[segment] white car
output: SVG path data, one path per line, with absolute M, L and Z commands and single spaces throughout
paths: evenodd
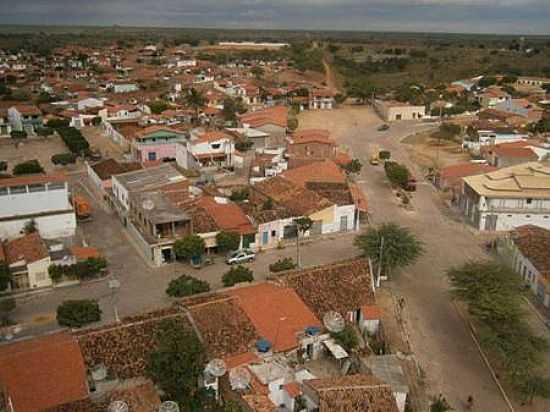
M 226 258 L 226 263 L 230 265 L 243 263 L 250 262 L 255 260 L 255 254 L 252 250 L 248 249 L 243 249 L 235 251 L 229 253 Z

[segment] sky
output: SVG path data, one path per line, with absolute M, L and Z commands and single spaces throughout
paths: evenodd
M 116 24 L 126 26 L 191 27 L 275 29 L 397 31 L 480 33 L 519 34 L 550 34 L 550 0 L 14 0 L 0 0 L 0 24 L 59 25 L 87 25 L 108 26 Z

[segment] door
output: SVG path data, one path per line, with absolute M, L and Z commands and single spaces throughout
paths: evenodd
M 262 244 L 264 245 L 268 244 L 269 240 L 269 233 L 268 231 L 264 231 L 262 234 Z
M 348 229 L 348 216 L 341 216 L 340 219 L 340 231 L 343 232 L 347 231 Z

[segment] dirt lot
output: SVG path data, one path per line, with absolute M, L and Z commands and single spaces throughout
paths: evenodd
M 62 169 L 52 164 L 51 159 L 52 155 L 62 153 L 66 153 L 69 151 L 58 135 L 46 138 L 35 138 L 23 139 L 19 144 L 10 139 L 0 139 L 0 160 L 8 161 L 8 172 L 11 172 L 14 166 L 20 163 L 34 159 L 38 160 L 47 173 L 56 173 L 62 170 L 69 170 L 65 168 Z
M 113 158 L 117 160 L 122 160 L 124 152 L 121 146 L 116 144 L 106 136 L 103 133 L 100 127 L 86 127 L 80 130 L 90 145 L 92 149 L 100 151 L 101 155 L 105 158 Z

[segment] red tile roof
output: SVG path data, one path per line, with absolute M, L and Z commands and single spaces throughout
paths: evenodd
M 544 276 L 550 276 L 550 253 L 547 252 L 550 250 L 550 230 L 533 225 L 525 225 L 516 228 L 511 235 L 513 241 L 524 257 L 528 259 L 539 272 Z
M 318 143 L 322 143 L 332 145 L 336 144 L 334 140 L 330 138 L 330 131 L 323 129 L 303 129 L 305 130 L 298 131 L 293 134 L 291 139 L 292 139 L 293 144 L 302 144 L 315 142 Z
M 523 147 L 509 147 L 498 145 L 493 148 L 493 152 L 496 156 L 510 158 L 517 158 L 529 160 L 539 160 L 537 155 L 531 148 Z
M 41 115 L 42 113 L 39 108 L 33 105 L 32 105 L 19 104 L 14 106 L 17 110 L 20 113 L 24 115 Z
M 287 170 L 281 174 L 282 177 L 302 187 L 306 187 L 306 183 L 314 182 L 325 183 L 338 183 L 342 184 L 346 183 L 346 177 L 338 165 L 331 160 L 325 160 L 323 161 L 313 162 L 309 164 L 292 169 Z
M 240 119 L 242 123 L 246 123 L 255 128 L 270 124 L 276 125 L 285 128 L 287 127 L 288 119 L 288 108 L 285 106 L 277 106 L 270 108 L 259 111 L 247 113 L 241 116 Z
M 43 240 L 37 232 L 32 233 L 5 243 L 4 248 L 7 263 L 12 264 L 24 260 L 27 264 L 49 257 L 48 250 Z
M 141 169 L 142 167 L 140 163 L 135 162 L 123 163 L 119 162 L 114 159 L 107 159 L 95 164 L 90 166 L 101 180 L 108 180 L 114 175 L 120 174 Z
M 238 303 L 248 316 L 261 336 L 271 342 L 275 351 L 282 352 L 296 348 L 298 344 L 297 335 L 303 332 L 310 326 L 321 326 L 320 322 L 313 313 L 304 303 L 293 289 L 270 283 L 263 283 L 257 285 L 239 288 L 228 293 L 237 297 Z
M 290 397 L 295 398 L 300 395 L 302 394 L 302 390 L 300 386 L 297 382 L 292 382 L 285 385 L 284 384 L 284 388 L 290 396 Z
M 10 178 L 0 179 L 0 187 L 9 187 L 22 185 L 37 184 L 51 183 L 62 182 L 66 182 L 67 178 L 63 175 L 27 175 Z
M 233 140 L 233 137 L 227 133 L 226 133 L 222 131 L 209 131 L 199 135 L 198 139 L 194 140 L 193 139 L 193 143 L 202 143 L 209 142 L 226 139 Z
M 98 249 L 91 247 L 81 247 L 75 246 L 71 248 L 71 253 L 79 260 L 86 260 L 90 258 L 96 258 L 100 257 L 100 253 L 99 253 Z
M 231 232 L 236 232 L 240 234 L 251 234 L 256 232 L 248 217 L 244 213 L 236 204 L 224 198 L 216 198 L 208 196 L 203 196 L 197 203 L 199 207 L 203 208 L 212 218 L 221 230 Z
M 88 394 L 86 372 L 82 355 L 76 339 L 67 333 L 62 333 L 0 346 L 0 386 L 5 387 L 16 411 L 27 412 L 39 411 L 61 404 L 85 398 Z

